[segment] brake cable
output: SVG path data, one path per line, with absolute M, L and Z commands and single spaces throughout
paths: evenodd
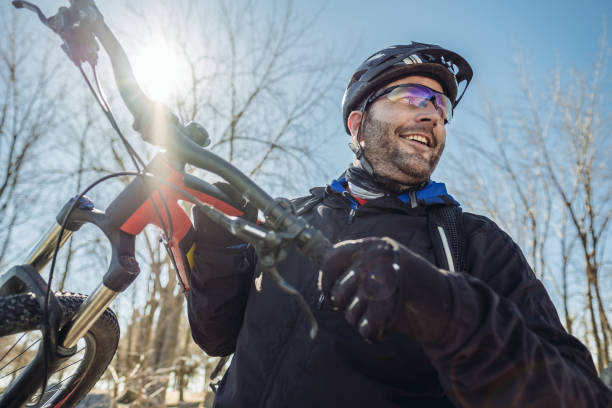
M 38 6 L 26 1 L 12 1 L 14 7 L 27 9 L 36 13 L 42 23 L 60 36 L 64 42 L 61 47 L 78 69 L 99 106 L 124 145 L 131 160 L 137 172 L 123 172 L 115 173 L 102 177 L 91 184 L 77 196 L 62 222 L 50 268 L 45 297 L 43 312 L 42 345 L 43 349 L 44 373 L 40 396 L 36 403 L 40 402 L 45 394 L 48 378 L 48 366 L 47 359 L 50 343 L 49 339 L 51 335 L 48 319 L 50 294 L 58 252 L 63 234 L 70 214 L 87 192 L 100 183 L 112 178 L 130 175 L 142 177 L 145 163 L 120 130 L 102 90 L 96 69 L 98 46 L 93 34 L 78 23 L 78 16 L 70 15 L 70 9 L 62 6 L 56 15 L 48 18 L 44 15 Z M 173 233 L 172 221 L 169 209 L 163 194 L 156 189 L 165 209 L 170 228 L 167 228 L 155 201 L 151 199 L 154 210 L 160 222 L 165 237 L 171 237 Z M 96 90 L 82 67 L 82 62 L 86 62 L 90 65 L 96 85 Z
M 12 1 L 15 8 L 25 8 L 35 12 L 43 23 L 62 38 L 64 42 L 61 47 L 78 68 L 101 109 L 119 136 L 138 172 L 127 172 L 115 173 L 101 178 L 89 186 L 79 195 L 70 208 L 63 221 L 53 257 L 45 299 L 43 345 L 45 349 L 43 394 L 47 384 L 47 352 L 49 333 L 49 325 L 47 320 L 51 283 L 62 236 L 70 213 L 76 206 L 81 198 L 96 185 L 108 179 L 125 175 L 134 175 L 138 177 L 154 176 L 143 172 L 138 164 L 145 166 L 143 161 L 121 132 L 102 91 L 95 67 L 97 63 L 99 46 L 92 31 L 81 25 L 80 14 L 91 10 L 78 10 L 72 8 L 76 0 L 70 0 L 71 8 L 61 7 L 56 15 L 46 18 L 37 6 L 25 1 Z M 311 326 L 311 338 L 315 337 L 317 330 L 317 322 L 301 294 L 284 280 L 276 269 L 276 264 L 283 255 L 283 246 L 294 239 L 296 231 L 277 232 L 263 229 L 245 220 L 238 220 L 193 197 L 195 202 L 212 220 L 225 227 L 237 236 L 250 242 L 260 250 L 266 259 L 263 268 L 281 289 L 296 298 L 300 309 L 305 313 Z M 172 218 L 166 200 L 159 189 L 155 189 L 164 205 L 170 226 L 168 230 L 152 195 L 151 198 L 153 207 L 167 238 L 172 236 Z M 98 92 L 94 88 L 82 67 L 82 62 L 88 62 L 92 70 Z M 166 181 L 161 182 L 189 197 L 189 194 L 173 184 Z M 90 6 L 100 13 L 92 2 Z

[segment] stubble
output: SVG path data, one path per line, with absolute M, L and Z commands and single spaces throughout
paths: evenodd
M 437 143 L 432 135 L 432 153 L 428 158 L 417 152 L 407 152 L 398 145 L 400 133 L 416 132 L 430 134 L 432 133 L 431 126 L 416 124 L 401 128 L 396 132 L 392 124 L 375 119 L 367 114 L 362 131 L 362 137 L 365 142 L 364 151 L 366 157 L 374 169 L 376 174 L 403 184 L 415 184 L 428 180 L 438 163 L 444 148 L 444 142 Z

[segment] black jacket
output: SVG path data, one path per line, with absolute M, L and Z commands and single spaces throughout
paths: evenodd
M 453 311 L 446 321 L 429 322 L 446 330 L 445 338 L 435 344 L 422 344 L 415 339 L 390 332 L 381 343 L 367 343 L 346 322 L 342 314 L 331 310 L 317 289 L 317 270 L 293 248 L 278 267 L 286 280 L 300 291 L 313 310 L 319 325 L 319 334 L 313 342 L 308 337 L 309 326 L 294 300 L 258 271 L 252 249 L 196 248 L 196 271 L 191 276 L 191 290 L 188 294 L 188 313 L 194 339 L 209 355 L 235 355 L 220 385 L 215 401 L 215 407 L 496 407 L 612 407 L 612 395 L 597 376 L 590 354 L 582 344 L 563 329 L 553 305 L 541 282 L 537 280 L 517 245 L 489 219 L 465 212 L 463 219 L 466 242 L 466 272 L 448 273 L 453 298 Z M 370 201 L 358 208 L 353 220 L 349 223 L 349 205 L 344 197 L 327 190 L 326 198 L 303 215 L 309 223 L 320 230 L 333 242 L 375 236 L 389 236 L 436 264 L 431 235 L 428 228 L 428 210 L 424 207 L 411 208 L 394 197 L 384 197 Z

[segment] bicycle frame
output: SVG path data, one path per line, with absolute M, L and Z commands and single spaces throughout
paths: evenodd
M 104 277 L 73 318 L 60 330 L 56 323 L 53 329 L 59 332 L 53 346 L 57 353 L 47 354 L 47 365 L 51 368 L 58 366 L 75 352 L 75 346 L 120 292 L 126 289 L 138 275 L 139 268 L 134 256 L 134 238 L 148 225 L 152 224 L 164 229 L 171 225 L 171 234 L 167 237 L 169 250 L 185 291 L 189 290 L 189 272 L 193 262 L 194 239 L 191 221 L 178 201 L 193 201 L 191 197 L 184 196 L 159 181 L 170 182 L 199 200 L 210 204 L 230 215 L 241 215 L 243 213 L 221 200 L 228 200 L 225 194 L 212 185 L 171 167 L 164 153 L 160 153 L 146 167 L 151 176 L 149 183 L 148 179 L 136 178 L 118 195 L 105 211 L 97 210 L 88 199 L 82 199 L 72 211 L 68 212 L 75 199 L 69 200 L 57 216 L 57 223 L 50 228 L 37 243 L 23 264 L 32 268 L 17 267 L 2 277 L 6 281 L 11 280 L 11 287 L 20 286 L 25 291 L 33 291 L 42 300 L 47 286 L 40 278 L 36 279 L 31 271 L 41 272 L 51 259 L 59 239 L 60 248 L 84 223 L 92 223 L 102 230 L 111 244 L 112 252 L 110 266 Z M 0 399 L 0 407 L 10 403 L 19 406 L 42 385 L 44 357 L 42 347 L 31 365 L 13 382 Z M 49 315 L 58 322 L 59 307 L 52 302 Z M 61 226 L 65 217 L 67 226 L 60 238 Z M 190 188 L 187 184 L 198 189 Z
M 70 328 L 63 334 L 62 347 L 72 348 L 78 339 L 88 330 L 93 322 L 121 291 L 128 287 L 137 276 L 139 271 L 134 255 L 134 238 L 148 225 L 155 225 L 163 230 L 168 226 L 172 226 L 171 234 L 166 238 L 170 252 L 185 292 L 189 290 L 188 276 L 193 263 L 192 255 L 195 246 L 191 221 L 178 201 L 181 200 L 193 203 L 191 199 L 160 183 L 160 180 L 168 181 L 202 201 L 211 205 L 229 215 L 240 216 L 242 212 L 223 201 L 229 201 L 225 194 L 213 186 L 188 174 L 174 169 L 170 166 L 164 154 L 160 152 L 149 164 L 145 170 L 152 175 L 150 184 L 137 177 L 120 193 L 104 212 L 97 209 L 89 202 L 82 203 L 69 214 L 65 212 L 72 206 L 72 200 L 67 203 L 57 216 L 58 224 L 68 215 L 67 224 L 73 227 L 63 234 L 60 245 L 64 244 L 70 235 L 85 223 L 93 223 L 103 231 L 111 244 L 112 254 L 109 268 L 101 283 L 83 306 L 81 310 L 69 324 Z M 60 227 L 57 223 L 42 237 L 24 263 L 31 266 L 39 272 L 51 260 L 60 232 Z M 197 185 L 198 190 L 188 187 L 185 180 L 192 186 Z

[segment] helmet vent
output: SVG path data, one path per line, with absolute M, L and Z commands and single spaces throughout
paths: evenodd
M 367 72 L 367 69 L 363 69 L 363 70 L 356 72 L 351 79 L 349 86 L 358 81 L 365 72 Z
M 370 62 L 380 58 L 384 56 L 386 54 L 382 53 L 378 53 L 376 54 L 375 54 L 368 59 L 367 62 Z
M 343 120 L 346 132 L 350 133 L 347 126 L 347 119 L 351 111 L 356 109 L 365 102 L 370 94 L 380 88 L 400 78 L 412 75 L 421 75 L 430 77 L 440 83 L 444 92 L 451 100 L 453 108 L 458 104 L 471 80 L 473 73 L 471 68 L 466 60 L 456 53 L 433 44 L 413 42 L 409 45 L 393 45 L 373 54 L 359 66 L 351 78 L 343 96 L 342 102 Z M 464 84 L 459 95 L 457 91 L 460 83 Z
M 406 58 L 402 60 L 406 65 L 417 64 L 423 63 L 422 59 L 417 55 L 415 54 L 416 55 L 411 55 Z

